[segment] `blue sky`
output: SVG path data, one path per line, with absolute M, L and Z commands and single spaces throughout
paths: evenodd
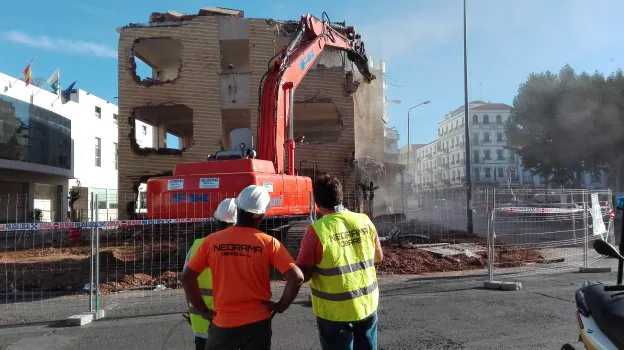
M 218 3 L 191 1 L 78 1 L 57 0 L 52 2 L 36 0 L 24 2 L 7 2 L 3 4 L 3 13 L 7 14 L 0 23 L 0 71 L 17 77 L 31 58 L 35 58 L 33 76 L 47 78 L 56 67 L 60 68 L 63 87 L 78 79 L 77 86 L 116 103 L 117 89 L 117 67 L 116 54 L 118 37 L 115 28 L 131 22 L 146 22 L 152 11 L 174 10 L 195 14 L 200 7 L 215 6 L 243 9 L 246 17 L 264 17 L 280 19 L 294 19 L 307 12 L 320 16 L 325 10 L 333 21 L 345 20 L 361 32 L 369 54 L 387 61 L 388 98 L 401 100 L 402 104 L 389 106 L 390 125 L 399 129 L 402 144 L 406 143 L 407 108 L 425 100 L 432 100 L 431 104 L 420 107 L 412 115 L 411 143 L 429 142 L 436 137 L 436 124 L 445 114 L 463 104 L 462 0 L 378 1 L 363 0 L 331 1 L 222 1 Z M 620 18 L 624 10 L 624 2 L 620 0 L 602 0 L 594 2 L 579 0 L 468 0 L 468 48 L 471 98 L 511 104 L 518 87 L 531 72 L 558 69 L 568 62 L 577 70 L 609 72 L 624 66 L 624 23 Z

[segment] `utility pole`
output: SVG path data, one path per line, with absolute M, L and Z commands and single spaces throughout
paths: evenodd
M 467 231 L 470 235 L 474 233 L 473 224 L 472 197 L 472 180 L 471 176 L 470 141 L 469 127 L 468 84 L 468 76 L 467 53 L 467 37 L 466 14 L 466 0 L 463 0 L 463 33 L 464 55 L 464 115 L 465 137 L 465 164 L 466 194 L 467 216 Z

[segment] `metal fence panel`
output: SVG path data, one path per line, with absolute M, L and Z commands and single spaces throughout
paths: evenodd
M 602 259 L 591 247 L 594 239 L 603 238 L 614 244 L 614 213 L 612 209 L 611 191 L 575 190 L 550 190 L 494 190 L 492 198 L 493 204 L 489 237 L 489 248 L 492 258 L 490 264 L 492 271 L 490 276 L 506 273 L 519 274 L 533 274 L 553 272 L 588 266 Z M 597 227 L 594 235 L 594 225 L 603 223 L 604 229 Z M 596 224 L 593 219 L 592 208 L 596 217 Z
M 202 205 L 201 201 L 180 201 L 175 205 L 191 207 L 189 212 L 207 214 L 200 218 L 174 218 L 166 213 L 158 213 L 166 219 L 148 220 L 143 218 L 146 207 L 138 205 L 132 220 L 109 220 L 118 214 L 109 204 L 138 201 L 135 197 L 119 198 L 97 193 L 89 200 L 88 213 L 73 216 L 87 221 L 65 222 L 45 222 L 42 216 L 29 215 L 28 196 L 0 196 L 0 211 L 8 212 L 0 227 L 0 325 L 57 320 L 86 311 L 104 309 L 109 316 L 118 317 L 150 315 L 185 311 L 187 307 L 178 277 L 183 269 L 186 255 L 195 240 L 220 229 L 210 217 L 215 208 L 196 210 L 192 206 Z M 614 241 L 610 191 L 564 190 L 474 190 L 472 211 L 475 234 L 466 233 L 467 213 L 465 190 L 461 189 L 398 191 L 344 191 L 344 204 L 349 210 L 368 213 L 384 243 L 385 259 L 377 268 L 380 273 L 420 274 L 438 272 L 456 275 L 471 273 L 485 274 L 489 265 L 490 278 L 504 273 L 533 274 L 591 265 L 601 258 L 591 249 L 595 224 L 591 217 L 592 197 L 596 195 L 606 222 L 604 238 Z M 284 217 L 268 219 L 260 229 L 282 241 L 293 257 L 297 256 L 303 235 L 310 222 L 310 216 Z M 311 197 L 310 193 L 296 194 L 300 202 Z M 221 198 L 235 197 L 237 193 L 220 193 Z M 275 279 L 281 277 L 273 271 Z M 146 299 L 150 307 L 145 309 Z

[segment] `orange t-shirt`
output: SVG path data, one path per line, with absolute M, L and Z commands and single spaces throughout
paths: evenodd
M 200 273 L 205 269 L 209 267 L 212 273 L 214 303 L 216 314 L 213 323 L 217 326 L 224 328 L 236 327 L 270 318 L 271 312 L 263 302 L 271 299 L 270 278 L 270 269 L 271 265 L 282 273 L 288 272 L 295 263 L 291 255 L 277 239 L 255 229 L 235 226 L 207 236 L 204 240 L 187 266 L 192 270 Z

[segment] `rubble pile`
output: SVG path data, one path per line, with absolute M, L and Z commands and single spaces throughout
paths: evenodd
M 125 275 L 118 281 L 106 281 L 100 284 L 100 295 L 107 295 L 126 290 L 143 290 L 152 289 L 157 286 L 158 290 L 171 289 L 176 289 L 182 287 L 181 283 L 178 278 L 179 274 L 171 271 L 167 271 L 159 276 L 153 277 L 148 274 L 143 273 L 129 274 Z
M 379 274 L 423 274 L 437 272 L 445 272 L 471 270 L 486 268 L 488 263 L 488 255 L 486 247 L 482 245 L 466 243 L 460 244 L 429 244 L 415 245 L 409 242 L 398 244 L 384 245 L 384 260 L 376 266 Z M 501 246 L 495 248 L 495 267 L 500 268 L 518 267 L 533 263 L 546 263 L 545 259 L 538 251 L 527 249 L 520 249 L 509 247 Z

